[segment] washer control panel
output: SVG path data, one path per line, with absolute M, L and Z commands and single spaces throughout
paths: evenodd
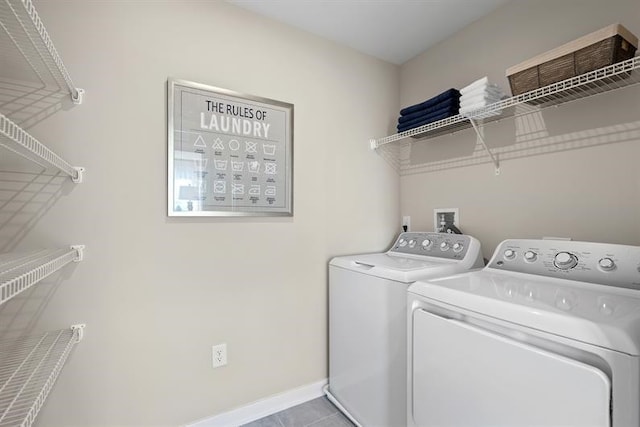
M 503 241 L 496 250 L 487 268 L 491 268 L 587 282 L 592 283 L 640 289 L 640 246 L 632 246 L 601 243 L 549 240 L 514 240 Z
M 405 232 L 400 234 L 389 252 L 390 253 L 420 255 L 425 256 L 453 259 L 464 259 L 470 244 L 470 237 L 465 235 L 441 233 L 423 232 Z

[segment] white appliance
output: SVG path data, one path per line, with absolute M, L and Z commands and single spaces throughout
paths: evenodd
M 587 427 L 591 426 L 640 427 L 640 247 L 596 243 L 543 240 L 508 240 L 501 243 L 485 269 L 444 278 L 417 282 L 409 288 L 408 363 L 412 367 L 408 383 L 408 426 L 469 427 Z
M 406 395 L 407 359 L 406 346 L 407 286 L 420 278 L 443 276 L 483 266 L 480 244 L 475 238 L 464 235 L 418 232 L 401 233 L 392 248 L 385 253 L 379 253 L 338 257 L 331 260 L 329 268 L 329 354 L 329 386 L 324 392 L 356 425 L 368 427 L 406 427 Z

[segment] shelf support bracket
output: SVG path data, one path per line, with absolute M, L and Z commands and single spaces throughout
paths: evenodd
M 373 150 L 374 150 L 378 148 L 378 144 L 376 139 L 369 139 L 370 149 Z
M 74 169 L 76 172 L 77 173 L 75 177 L 71 177 L 72 182 L 75 183 L 82 183 L 83 181 L 83 175 L 85 171 L 85 168 L 83 167 L 74 167 Z
M 84 253 L 85 245 L 73 245 L 69 248 L 76 251 L 76 258 L 72 261 L 77 262 L 83 261 L 84 257 Z
M 71 330 L 75 333 L 77 333 L 77 341 L 75 342 L 79 343 L 84 337 L 84 330 L 86 326 L 86 324 L 75 324 L 70 326 Z
M 494 165 L 495 175 L 500 175 L 500 167 L 498 159 L 491 151 L 486 144 L 485 140 L 478 127 L 476 121 L 472 117 L 468 119 L 481 142 L 482 145 L 489 155 Z
M 75 88 L 75 90 L 71 92 L 71 97 L 73 104 L 79 105 L 83 103 L 84 95 L 85 91 L 84 90 L 79 88 Z

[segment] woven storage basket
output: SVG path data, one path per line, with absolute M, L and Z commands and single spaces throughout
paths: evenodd
M 506 72 L 512 92 L 514 96 L 610 65 L 634 57 L 638 44 L 638 38 L 620 24 L 614 24 L 609 26 L 509 68 Z

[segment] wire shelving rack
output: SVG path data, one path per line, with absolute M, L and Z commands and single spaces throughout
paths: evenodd
M 84 325 L 80 324 L 67 329 L 44 333 L 40 335 L 0 341 L 0 426 L 15 426 L 28 427 L 32 426 L 36 418 L 73 348 L 83 337 Z
M 369 141 L 370 148 L 374 150 L 397 143 L 401 146 L 406 146 L 413 142 L 409 138 L 415 141 L 422 141 L 471 128 L 475 130 L 492 159 L 497 173 L 499 173 L 499 164 L 485 144 L 477 126 L 512 117 L 516 117 L 538 111 L 548 107 L 557 106 L 595 95 L 635 85 L 640 83 L 640 57 L 633 58 L 525 93 L 505 99 L 476 110 L 468 117 L 459 114 L 425 125 L 396 134 Z M 401 164 L 400 173 L 404 168 Z

